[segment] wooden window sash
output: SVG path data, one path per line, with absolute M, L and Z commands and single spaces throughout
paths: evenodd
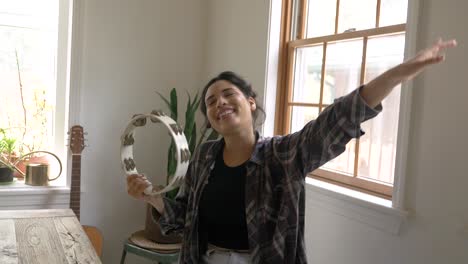
M 308 8 L 308 0 L 300 0 L 300 5 L 298 15 L 298 32 L 297 39 L 305 39 L 307 35 L 307 28 Z
M 298 102 L 287 102 L 288 106 L 295 106 L 312 107 L 326 107 L 330 105 L 328 104 L 318 104 L 314 103 Z
M 306 39 L 307 37 L 307 29 L 308 7 L 308 0 L 299 0 L 300 2 L 299 7 L 300 9 L 298 13 L 299 17 L 298 18 L 298 30 L 297 39 Z M 338 30 L 340 13 L 340 0 L 336 0 L 335 17 L 335 21 L 334 34 L 338 34 Z M 378 28 L 380 24 L 381 6 L 381 0 L 377 0 L 376 3 L 376 9 L 375 28 Z
M 363 177 L 353 177 L 337 172 L 329 170 L 321 169 L 317 169 L 307 175 L 309 177 L 316 179 L 321 180 L 356 190 L 390 200 L 392 199 L 392 194 L 393 186 L 390 184 L 382 182 L 378 182 L 372 179 L 366 179 Z
M 290 41 L 291 29 L 291 24 L 292 10 L 293 0 L 282 0 L 281 23 L 280 36 L 278 66 L 277 90 L 276 105 L 275 126 L 275 134 L 279 135 L 283 135 L 286 133 L 283 128 L 285 122 L 285 114 L 284 110 L 286 107 L 286 93 L 288 89 L 286 88 L 287 80 L 287 76 L 288 64 L 286 63 L 288 60 L 288 42 Z
M 355 39 L 367 37 L 369 38 L 377 36 L 385 35 L 389 35 L 401 33 L 405 32 L 406 24 L 402 24 L 388 26 L 357 31 L 341 33 L 339 34 L 317 37 L 299 40 L 294 40 L 289 42 L 289 47 L 296 48 L 300 48 L 318 45 L 326 42 L 328 43 Z
M 337 0 L 336 7 L 335 22 L 335 29 L 334 34 L 337 34 L 338 33 L 339 17 L 339 16 L 340 0 Z
M 368 38 L 366 35 L 363 39 L 363 44 L 362 59 L 361 63 L 360 84 L 364 84 L 365 78 L 366 69 L 367 55 L 367 48 Z M 359 149 L 360 140 L 358 137 L 355 142 L 355 152 L 354 173 L 353 177 L 357 177 L 358 176 L 359 164 L 359 159 L 360 147 Z
M 363 56 L 362 60 L 360 82 L 364 84 L 367 49 L 367 42 L 369 38 L 380 36 L 397 34 L 405 32 L 406 28 L 406 24 L 400 24 L 383 27 L 379 27 L 381 0 L 377 0 L 376 11 L 376 28 L 362 30 L 342 33 L 338 34 L 339 12 L 340 0 L 337 0 L 336 8 L 335 31 L 334 35 L 323 36 L 311 38 L 306 38 L 307 32 L 307 4 L 308 0 L 300 0 L 298 14 L 296 39 L 292 40 L 288 40 L 291 35 L 293 0 L 283 0 L 283 9 L 280 50 L 281 50 L 280 63 L 278 78 L 279 87 L 285 87 L 277 94 L 277 110 L 275 130 L 276 134 L 286 134 L 290 132 L 292 106 L 319 107 L 319 113 L 329 104 L 323 104 L 323 94 L 326 56 L 328 43 L 338 42 L 355 39 L 363 39 Z M 292 100 L 296 49 L 306 47 L 315 46 L 318 45 L 323 45 L 323 50 L 319 104 L 315 104 L 303 102 L 295 102 Z M 317 169 L 308 176 L 327 181 L 374 195 L 391 200 L 393 185 L 358 176 L 359 140 L 357 138 L 355 150 L 354 173 L 349 176 L 343 173 L 321 169 Z M 281 62 L 288 62 L 283 64 Z
M 380 24 L 380 20 L 381 6 L 381 0 L 377 0 L 376 13 L 376 20 L 375 27 L 378 28 Z
M 292 98 L 293 89 L 291 89 L 293 86 L 293 80 L 292 76 L 294 75 L 294 67 L 293 66 L 289 67 L 288 68 L 288 69 L 286 77 L 287 83 L 286 87 L 287 95 L 288 102 L 290 98 Z M 283 132 L 285 133 L 289 133 L 290 131 L 292 108 L 291 106 L 285 105 L 284 112 L 285 116 L 284 120 L 285 122 L 283 125 Z M 288 52 L 288 65 L 295 65 L 295 49 L 290 46 L 289 45 Z
M 319 113 L 321 112 L 324 106 L 323 105 L 323 99 L 325 79 L 326 63 L 327 52 L 328 42 L 325 42 L 323 45 L 322 60 L 321 77 L 320 86 L 319 109 Z M 290 89 L 293 89 L 293 87 L 290 87 Z
M 307 47 L 319 45 L 323 45 L 323 51 L 320 90 L 320 95 L 318 107 L 320 112 L 326 107 L 323 103 L 323 94 L 325 70 L 325 64 L 326 60 L 328 43 L 359 38 L 367 38 L 376 36 L 396 34 L 404 32 L 405 24 L 400 24 L 400 25 L 350 32 L 320 37 L 298 40 L 293 40 L 288 43 L 287 48 L 287 56 L 288 61 L 285 74 L 285 87 L 281 93 L 277 93 L 284 97 L 276 99 L 281 101 L 281 106 L 277 109 L 277 113 L 283 113 L 276 116 L 282 116 L 282 126 L 277 130 L 277 134 L 286 134 L 290 132 L 292 106 L 297 105 L 308 106 L 301 102 L 294 102 L 292 99 L 293 91 L 294 73 L 295 57 L 297 48 Z M 364 81 L 364 76 L 365 68 L 361 72 L 361 85 Z M 310 106 L 316 106 L 316 104 L 311 104 Z M 362 63 L 365 67 L 365 61 Z

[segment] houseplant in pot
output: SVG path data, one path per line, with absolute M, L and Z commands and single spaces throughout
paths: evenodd
M 12 161 L 14 156 L 14 152 L 16 145 L 16 139 L 9 137 L 4 129 L 0 129 L 0 184 L 9 184 L 13 182 L 13 178 L 14 166 Z
M 218 138 L 218 135 L 216 131 L 205 126 L 201 129 L 201 135 L 197 141 L 197 127 L 195 118 L 201 98 L 198 97 L 198 92 L 192 100 L 191 96 L 187 92 L 188 100 L 185 112 L 185 116 L 184 133 L 189 146 L 190 153 L 194 153 L 196 150 L 204 141 Z M 162 234 L 158 223 L 153 220 L 151 210 L 152 210 L 152 206 L 148 204 L 147 209 L 145 227 L 145 237 L 153 241 L 160 243 L 177 243 L 181 241 L 181 236 L 173 235 L 166 236 Z M 176 170 L 177 164 L 176 155 L 176 145 L 172 140 L 168 150 L 166 185 L 169 183 Z M 165 103 L 169 109 L 171 118 L 178 123 L 178 103 L 177 92 L 175 88 L 173 88 L 170 93 L 170 97 L 168 99 L 158 92 L 158 94 Z M 174 199 L 178 192 L 178 188 L 165 194 L 167 198 Z

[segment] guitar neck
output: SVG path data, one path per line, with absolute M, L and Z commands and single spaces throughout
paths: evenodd
M 81 155 L 79 154 L 73 154 L 72 157 L 72 171 L 70 197 L 70 207 L 76 215 L 78 219 L 79 221 L 80 219 L 80 196 L 81 192 L 80 188 L 81 184 Z

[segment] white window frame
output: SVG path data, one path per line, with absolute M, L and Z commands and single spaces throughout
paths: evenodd
M 402 84 L 401 91 L 399 118 L 396 152 L 395 171 L 392 199 L 391 201 L 361 192 L 317 180 L 307 177 L 306 182 L 306 208 L 317 207 L 325 209 L 395 235 L 399 234 L 402 223 L 407 219 L 410 214 L 404 204 L 404 193 L 407 174 L 407 162 L 409 134 L 411 123 L 411 107 L 413 82 L 409 81 Z M 274 117 L 275 113 L 278 72 L 279 33 L 277 28 L 280 24 L 278 20 L 280 19 L 282 1 L 270 0 L 270 7 L 268 56 L 264 103 L 267 116 Z M 417 52 L 416 46 L 420 0 L 408 0 L 404 59 L 408 58 Z M 274 136 L 275 118 L 269 118 L 265 121 L 263 132 L 265 136 Z
M 22 183 L 18 183 L 11 185 L 0 186 L 0 210 L 25 209 L 62 208 L 69 208 L 69 203 L 71 172 L 71 167 L 66 165 L 71 164 L 71 156 L 69 153 L 67 132 L 71 124 L 79 124 L 80 102 L 81 72 L 82 30 L 82 19 L 84 7 L 84 2 L 79 0 L 59 0 L 59 18 L 57 55 L 56 106 L 54 130 L 54 152 L 61 158 L 63 166 L 62 178 L 66 178 L 61 186 L 30 186 Z

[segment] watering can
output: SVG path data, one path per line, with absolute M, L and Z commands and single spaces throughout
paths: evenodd
M 35 186 L 45 186 L 49 185 L 49 181 L 55 180 L 61 175 L 62 171 L 62 164 L 58 156 L 51 152 L 45 151 L 33 151 L 22 156 L 17 160 L 13 166 L 13 168 L 19 172 L 25 179 L 25 184 Z M 51 155 L 56 158 L 59 164 L 60 169 L 58 174 L 55 178 L 50 178 L 50 167 L 48 163 L 36 163 L 32 162 L 26 164 L 25 172 L 22 172 L 16 165 L 27 157 L 36 153 L 45 153 Z

